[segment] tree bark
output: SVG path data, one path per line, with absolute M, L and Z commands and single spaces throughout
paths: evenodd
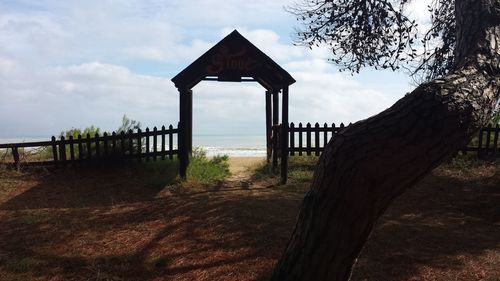
M 456 0 L 457 41 L 455 69 L 447 76 L 421 85 L 382 113 L 351 125 L 331 139 L 319 161 L 310 191 L 305 196 L 292 237 L 276 267 L 271 280 L 275 281 L 292 280 L 348 280 L 353 266 L 376 221 L 394 199 L 416 183 L 446 159 L 451 157 L 468 142 L 471 136 L 487 122 L 499 99 L 499 77 L 500 0 Z

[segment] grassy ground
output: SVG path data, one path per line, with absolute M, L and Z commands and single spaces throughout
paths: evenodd
M 127 169 L 102 167 L 79 170 L 19 172 L 0 170 L 0 280 L 266 280 L 282 250 L 293 227 L 298 208 L 311 176 L 315 158 L 305 159 L 292 159 L 289 186 L 278 186 L 267 165 L 259 165 L 258 170 L 247 182 L 233 182 L 217 181 L 203 189 L 178 191 L 178 185 L 172 185 L 174 175 L 163 175 L 157 165 Z M 357 263 L 352 280 L 500 280 L 500 165 L 476 163 L 472 165 L 458 161 L 451 165 L 442 166 L 420 184 L 396 200 L 379 222 Z

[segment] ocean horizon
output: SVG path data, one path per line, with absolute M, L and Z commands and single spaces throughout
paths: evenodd
M 221 134 L 217 135 L 193 135 L 193 148 L 202 148 L 207 154 L 207 156 L 226 155 L 233 157 L 266 157 L 266 138 L 265 134 L 259 135 L 241 135 Z M 50 141 L 50 137 L 12 137 L 10 138 L 0 138 L 0 143 L 18 143 L 27 142 Z M 174 147 L 177 147 L 177 140 L 174 138 Z

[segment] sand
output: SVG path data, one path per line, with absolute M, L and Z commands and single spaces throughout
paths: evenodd
M 247 172 L 250 168 L 254 167 L 265 160 L 265 157 L 230 157 L 229 159 L 230 171 L 233 175 L 239 174 Z

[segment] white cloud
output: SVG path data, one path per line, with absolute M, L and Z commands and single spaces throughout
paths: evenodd
M 0 136 L 8 137 L 25 136 L 47 136 L 69 128 L 96 125 L 108 130 L 117 128 L 123 114 L 140 121 L 146 126 L 176 125 L 178 118 L 178 94 L 170 78 L 202 54 L 235 27 L 252 42 L 291 73 L 298 82 L 290 87 L 290 121 L 351 122 L 367 117 L 387 107 L 398 97 L 400 84 L 394 84 L 389 76 L 380 78 L 384 86 L 377 87 L 372 83 L 359 82 L 347 75 L 335 73 L 335 68 L 326 62 L 329 51 L 323 48 L 310 51 L 302 47 L 293 46 L 288 35 L 291 30 L 291 18 L 281 8 L 290 1 L 216 1 L 212 0 L 194 1 L 145 1 L 133 0 L 121 1 L 119 5 L 113 2 L 93 0 L 82 2 L 36 1 L 26 0 L 21 8 L 0 3 L 0 119 L 10 121 L 0 123 Z M 257 84 L 217 83 L 203 82 L 194 88 L 194 121 L 195 133 L 258 133 L 264 129 L 264 89 Z M 153 72 L 169 73 L 163 77 L 148 76 Z M 385 92 L 392 84 L 393 90 Z

